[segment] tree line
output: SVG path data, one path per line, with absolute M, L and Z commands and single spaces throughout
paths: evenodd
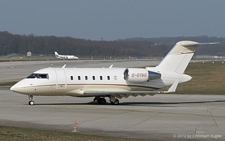
M 13 34 L 3 30 L 0 34 L 0 55 L 5 55 L 14 53 L 19 54 L 25 55 L 29 50 L 33 54 L 53 55 L 55 51 L 61 54 L 72 54 L 78 56 L 91 56 L 95 57 L 100 56 L 116 56 L 120 57 L 124 56 L 141 57 L 161 57 L 165 55 L 172 48 L 176 42 L 183 40 L 191 40 L 201 42 L 220 42 L 220 44 L 211 46 L 206 46 L 199 48 L 197 54 L 202 55 L 221 55 L 221 56 L 225 55 L 225 48 L 224 46 L 225 42 L 225 38 L 211 37 L 206 36 L 188 37 L 170 37 L 148 38 L 132 38 L 120 40 L 108 41 L 100 40 L 102 41 L 80 39 L 69 37 L 44 36 L 36 36 L 32 34 L 28 35 L 23 35 Z

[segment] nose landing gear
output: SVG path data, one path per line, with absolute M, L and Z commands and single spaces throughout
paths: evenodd
M 28 95 L 29 99 L 29 100 L 28 104 L 32 106 L 33 104 L 34 106 L 33 95 Z

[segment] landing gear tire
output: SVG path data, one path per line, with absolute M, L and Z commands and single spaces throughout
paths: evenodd
M 119 100 L 117 99 L 113 102 L 110 103 L 113 105 L 119 105 Z
M 104 105 L 106 102 L 105 98 L 100 98 L 97 100 L 98 104 Z
M 34 101 L 29 101 L 29 105 L 32 105 L 30 106 L 34 105 Z
M 34 106 L 33 95 L 28 95 L 29 100 L 28 104 L 32 106 L 33 104 Z
M 98 99 L 101 99 L 99 98 L 101 97 L 97 96 L 92 100 L 94 101 L 98 101 Z

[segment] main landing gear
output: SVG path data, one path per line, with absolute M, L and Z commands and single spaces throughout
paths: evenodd
M 110 103 L 113 105 L 119 105 L 119 100 L 114 97 L 110 96 L 109 99 L 110 97 Z
M 93 101 L 97 101 L 98 104 L 102 105 L 106 104 L 106 102 L 105 98 L 97 96 L 96 96 Z M 119 100 L 114 97 L 110 96 L 109 95 L 110 103 L 113 105 L 119 105 Z
M 29 99 L 29 100 L 28 104 L 32 106 L 33 104 L 34 106 L 33 95 L 28 95 Z

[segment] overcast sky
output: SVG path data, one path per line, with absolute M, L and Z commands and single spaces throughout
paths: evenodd
M 45 35 L 66 36 L 95 40 L 112 40 L 139 37 L 147 38 L 156 37 L 194 36 L 205 35 L 210 36 L 225 37 L 225 0 L 0 0 L 0 31 L 7 31 L 14 34 L 24 34 Z

